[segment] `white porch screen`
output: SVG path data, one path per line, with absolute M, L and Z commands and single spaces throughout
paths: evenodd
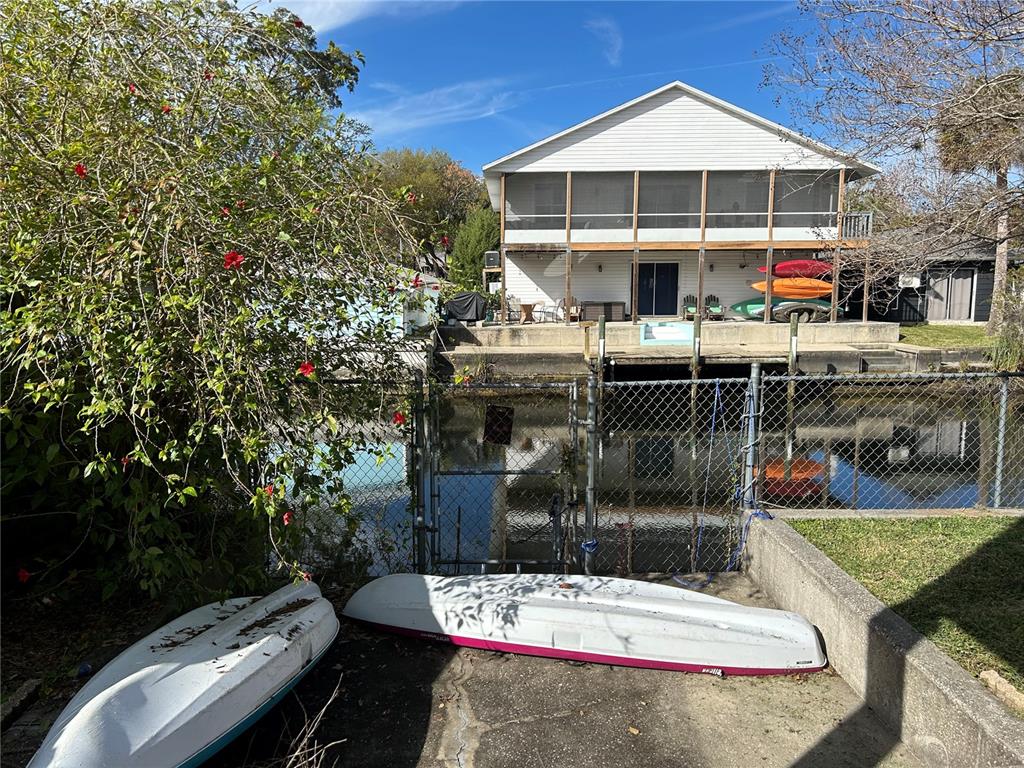
M 769 196 L 769 174 L 765 171 L 750 172 L 710 171 L 708 177 L 707 224 L 708 228 L 766 228 Z
M 634 176 L 632 172 L 596 173 L 574 173 L 572 177 L 572 220 L 571 225 L 573 229 L 615 229 L 632 228 L 633 218 L 633 186 Z
M 566 211 L 566 173 L 518 173 L 505 176 L 505 214 L 506 230 L 564 230 Z
M 639 178 L 638 223 L 639 228 L 662 228 L 683 229 L 700 227 L 700 220 L 702 177 L 702 172 L 640 172 Z
M 775 227 L 794 227 L 807 228 L 836 226 L 836 209 L 838 193 L 838 171 L 776 171 L 773 215 Z

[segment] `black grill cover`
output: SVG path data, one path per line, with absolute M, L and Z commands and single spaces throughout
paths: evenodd
M 485 318 L 487 309 L 485 296 L 477 292 L 460 292 L 447 302 L 446 307 L 449 317 L 465 321 L 479 321 Z

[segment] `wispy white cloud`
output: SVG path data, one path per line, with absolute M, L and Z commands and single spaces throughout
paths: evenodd
M 588 20 L 583 27 L 605 45 L 603 54 L 610 65 L 616 67 L 621 64 L 623 41 L 622 33 L 617 23 L 609 17 L 601 17 Z
M 720 21 L 705 25 L 698 25 L 688 30 L 689 36 L 699 35 L 733 28 L 772 18 L 796 11 L 797 7 L 793 2 L 767 3 L 767 7 L 746 13 L 734 15 Z
M 348 115 L 353 118 L 370 126 L 376 137 L 401 135 L 411 131 L 433 126 L 476 120 L 498 114 L 513 107 L 519 101 L 516 93 L 509 89 L 509 83 L 506 79 L 493 78 L 467 81 L 416 93 L 404 92 L 396 93 L 390 98 L 371 104 Z
M 296 14 L 307 24 L 320 33 L 344 27 L 362 19 L 374 16 L 384 16 L 410 18 L 438 12 L 447 12 L 460 3 L 453 0 L 257 0 L 255 7 L 268 13 L 278 7 L 284 7 Z

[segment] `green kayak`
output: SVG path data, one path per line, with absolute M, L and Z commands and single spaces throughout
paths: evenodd
M 781 311 L 785 313 L 792 310 L 801 309 L 813 314 L 827 314 L 830 310 L 831 306 L 830 302 L 820 299 L 796 299 L 772 298 L 773 315 L 778 315 Z M 764 296 L 762 295 L 732 305 L 731 310 L 741 316 L 749 319 L 762 318 L 765 306 Z

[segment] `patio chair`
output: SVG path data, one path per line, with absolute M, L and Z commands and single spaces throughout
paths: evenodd
M 555 305 L 548 306 L 541 302 L 534 310 L 534 315 L 540 322 L 556 322 L 564 320 L 564 298 L 560 298 Z
M 519 320 L 520 308 L 520 300 L 512 294 L 506 292 L 506 322 L 515 322 Z
M 716 295 L 710 294 L 704 298 L 704 305 L 705 317 L 710 320 L 724 320 L 725 309 L 720 300 Z
M 682 298 L 681 305 L 683 317 L 687 320 L 691 320 L 696 317 L 698 309 L 698 299 L 693 295 L 687 295 Z

